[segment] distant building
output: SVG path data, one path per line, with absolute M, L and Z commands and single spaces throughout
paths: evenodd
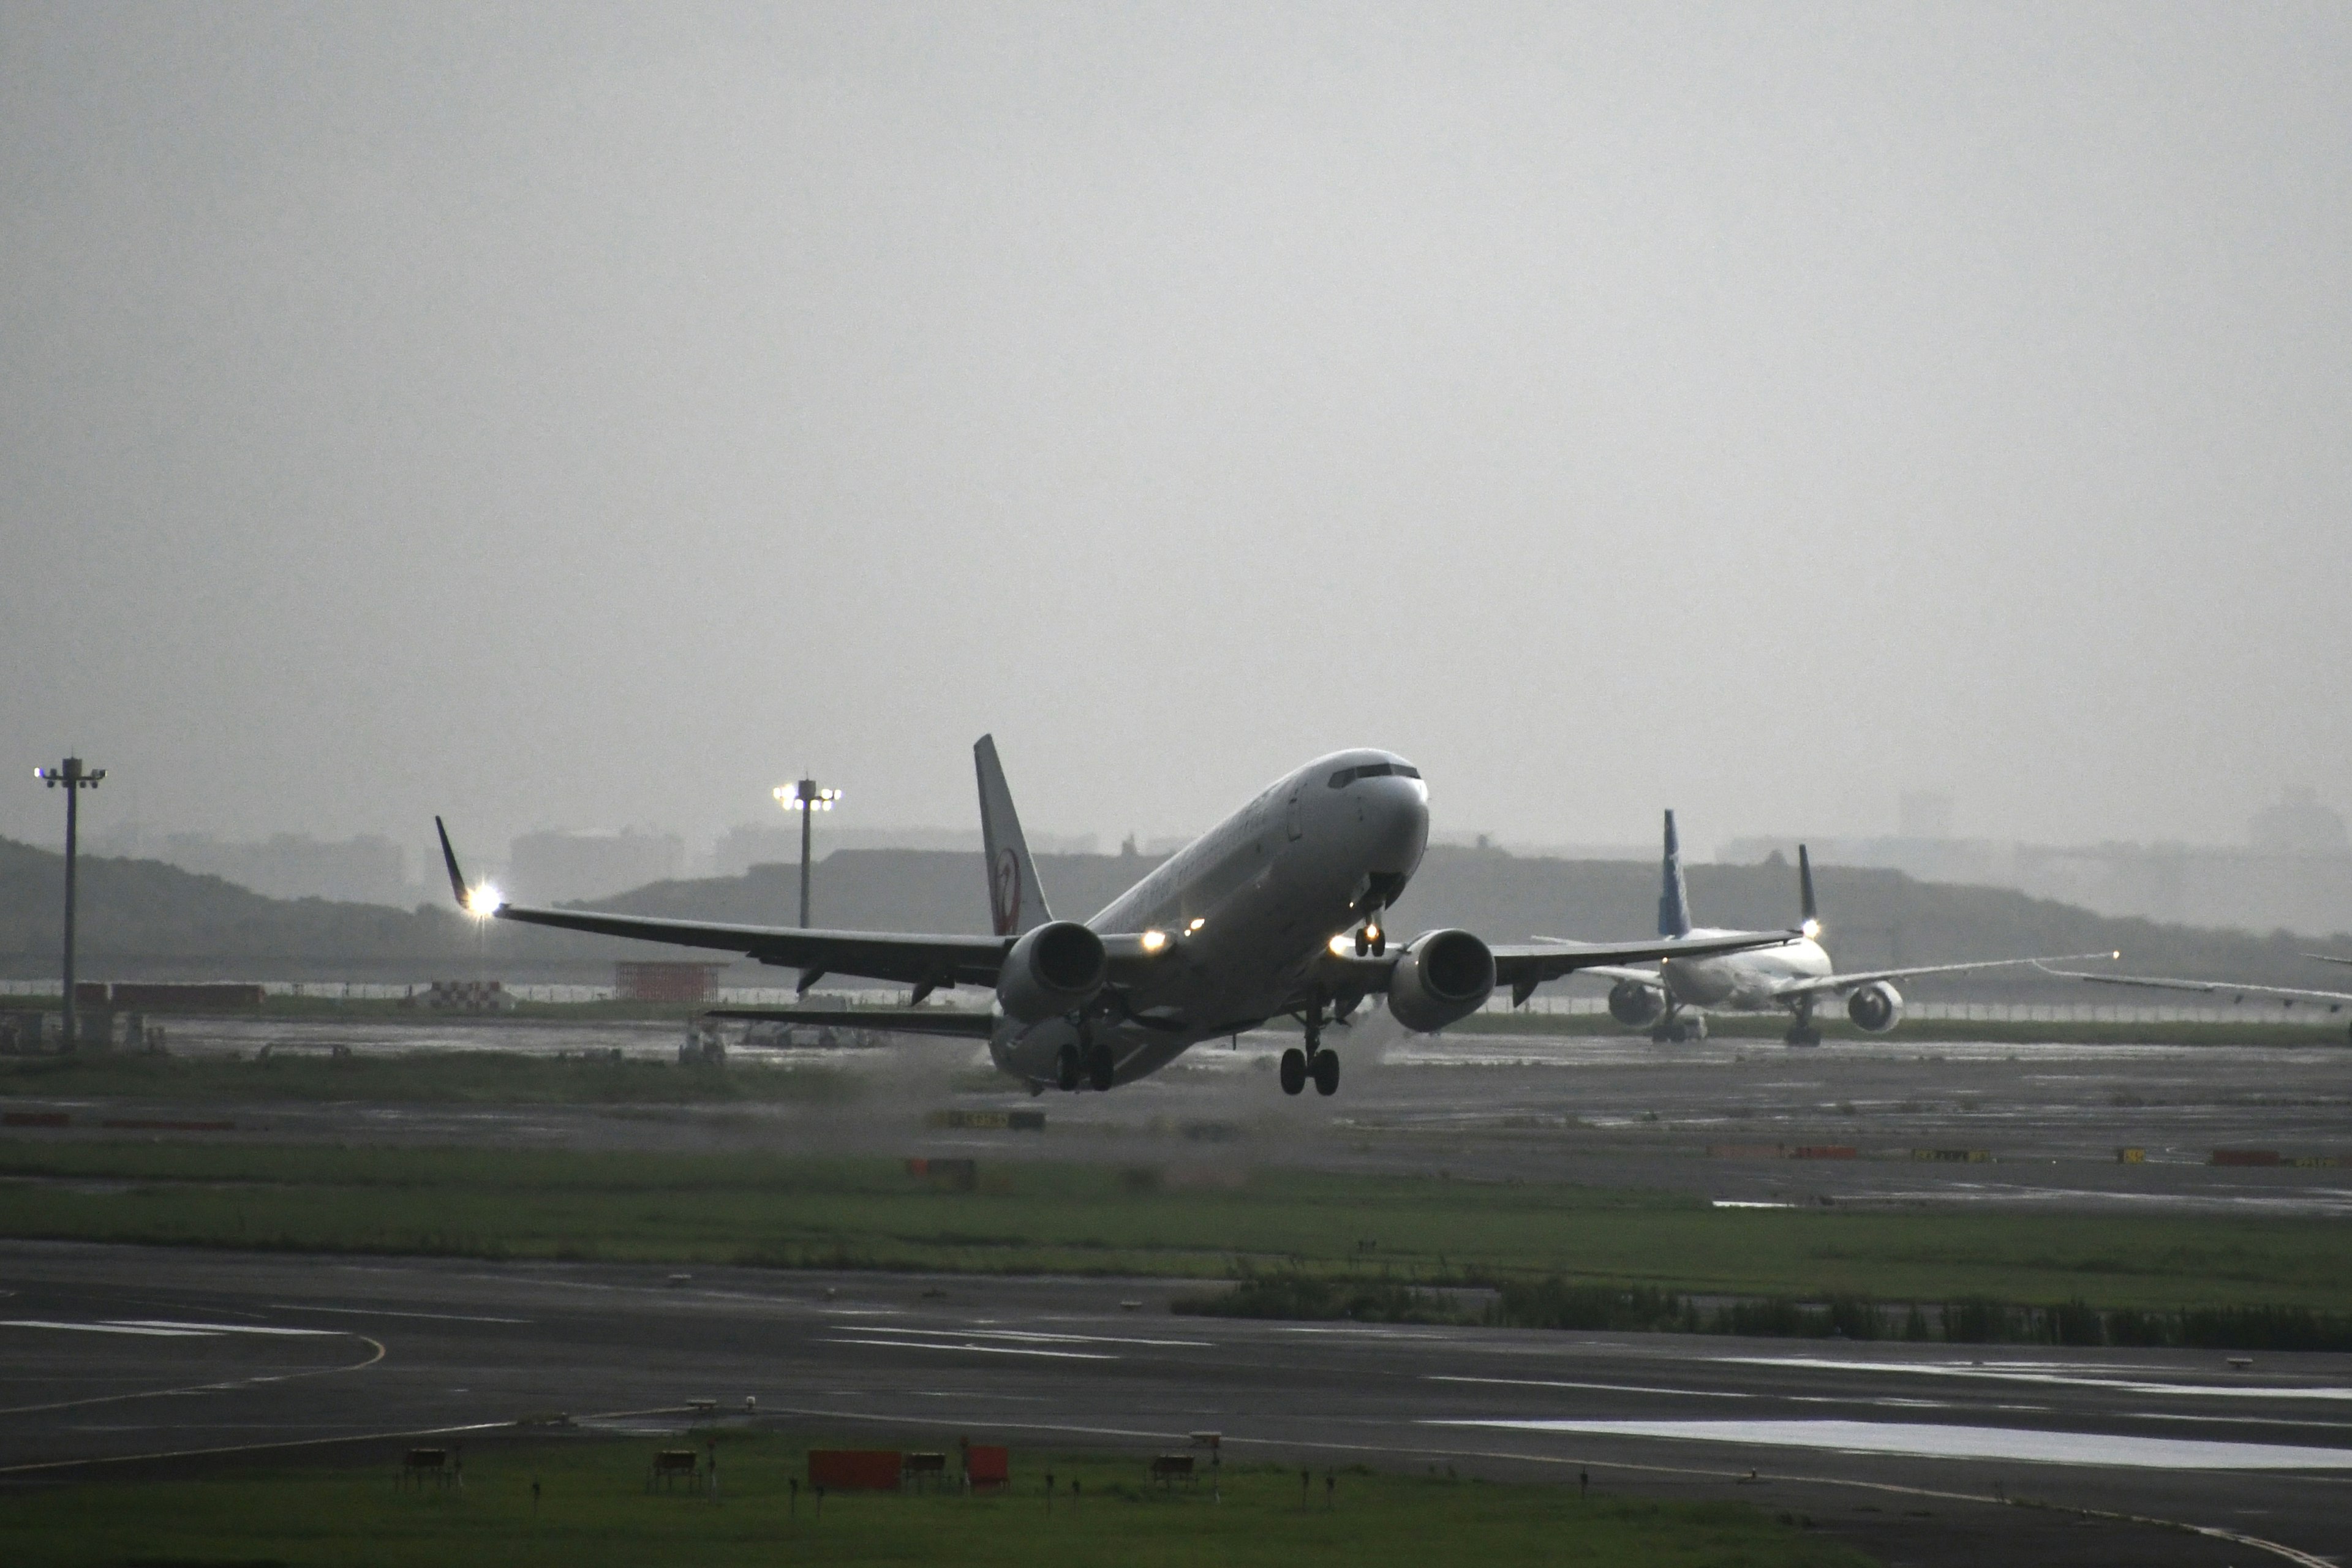
M 2274 854 L 2341 855 L 2352 851 L 2352 839 L 2343 816 L 2319 804 L 2313 790 L 2306 787 L 2287 788 L 2280 803 L 2255 814 L 2249 823 L 2248 839 L 2256 850 Z
M 684 864 L 683 842 L 677 835 L 633 830 L 541 831 L 518 837 L 511 844 L 506 892 L 527 901 L 554 903 L 598 899 L 681 876 Z
M 980 828 L 908 826 L 837 826 L 838 816 L 821 816 L 814 827 L 813 858 L 819 862 L 836 850 L 910 849 L 978 853 L 982 848 Z M 796 816 L 780 821 L 738 825 L 722 832 L 713 848 L 712 875 L 738 878 L 758 864 L 799 863 L 800 829 Z M 1097 835 L 1057 835 L 1032 832 L 1026 837 L 1034 854 L 1093 854 L 1098 842 Z
M 1814 837 L 1810 842 L 1815 863 L 1898 869 L 1920 880 L 2005 888 L 2116 916 L 2136 916 L 2193 926 L 2235 928 L 2260 932 L 2282 929 L 2317 935 L 2352 931 L 2352 841 L 2343 817 L 2306 790 L 2289 790 L 2281 802 L 2253 816 L 2245 847 L 2113 842 L 2092 846 L 2044 846 L 1994 839 L 1903 835 L 1888 837 Z M 1718 862 L 1755 864 L 1775 851 L 1792 857 L 1796 840 L 1787 836 L 1735 839 L 1717 847 Z M 1925 825 L 1925 813 L 1915 820 L 1911 796 L 1904 797 L 1906 826 Z

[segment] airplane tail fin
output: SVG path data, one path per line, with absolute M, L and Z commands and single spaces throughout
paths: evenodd
M 1017 935 L 1053 919 L 1016 814 L 992 736 L 983 735 L 974 748 L 992 930 L 1000 936 Z
M 1670 808 L 1664 812 L 1662 891 L 1658 908 L 1658 935 L 1666 938 L 1685 938 L 1692 930 L 1687 894 L 1674 814 Z
M 1807 847 L 1801 843 L 1799 852 L 1802 929 L 1809 937 L 1818 932 L 1820 926 L 1815 891 Z

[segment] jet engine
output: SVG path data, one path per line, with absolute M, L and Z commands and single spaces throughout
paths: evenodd
M 1849 1016 L 1855 1026 L 1870 1033 L 1882 1034 L 1892 1030 L 1903 1017 L 1904 1003 L 1899 991 L 1888 982 L 1877 981 L 1862 986 L 1853 993 L 1847 1004 Z
M 1612 986 L 1608 995 L 1608 1007 L 1611 1014 L 1618 1022 L 1629 1027 L 1644 1027 L 1654 1022 L 1664 1010 L 1664 997 L 1656 988 L 1633 980 L 1621 980 Z
M 1093 997 L 1107 983 L 1108 964 L 1104 944 L 1095 932 L 1079 922 L 1062 921 L 1041 924 L 1022 936 L 1008 954 L 999 976 L 997 993 L 1005 1014 L 1024 1023 L 1034 1023 L 1069 1013 Z
M 1414 939 L 1399 959 L 1390 978 L 1388 1009 L 1396 1021 L 1416 1033 L 1433 1033 L 1479 1010 L 1492 993 L 1496 983 L 1496 963 L 1490 949 L 1475 934 L 1455 928 L 1426 933 Z

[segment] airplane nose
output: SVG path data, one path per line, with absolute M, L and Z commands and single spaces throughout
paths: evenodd
M 1425 788 L 1418 779 L 1389 777 L 1363 781 L 1354 787 L 1368 792 L 1365 826 L 1370 836 L 1367 849 L 1370 868 L 1382 872 L 1409 874 L 1416 868 L 1426 847 L 1429 819 Z

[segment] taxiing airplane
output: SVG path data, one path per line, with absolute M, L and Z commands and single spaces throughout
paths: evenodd
M 1289 1015 L 1304 1026 L 1304 1046 L 1285 1051 L 1278 1075 L 1285 1093 L 1337 1091 L 1340 1060 L 1322 1037 L 1375 994 L 1405 1029 L 1432 1034 L 1478 1011 L 1498 988 L 1522 1005 L 1538 984 L 1583 969 L 1673 954 L 1695 958 L 1784 943 L 1794 931 L 1717 932 L 1635 942 L 1492 945 L 1465 929 L 1431 930 L 1391 950 L 1380 921 L 1418 869 L 1429 830 L 1427 791 L 1419 771 L 1402 758 L 1376 749 L 1334 752 L 1286 774 L 1084 922 L 1053 917 L 990 736 L 974 747 L 993 934 L 928 935 L 740 925 L 514 905 L 465 881 L 445 827 L 440 837 L 454 894 L 467 910 L 485 918 L 726 952 L 798 970 L 801 994 L 829 973 L 908 984 L 908 1005 L 890 1010 L 719 1009 L 716 1014 L 984 1038 L 997 1068 L 1032 1088 L 1108 1089 L 1155 1072 L 1190 1047 Z M 919 1005 L 934 991 L 962 984 L 993 989 L 988 1013 Z
M 1674 812 L 1665 811 L 1658 932 L 1669 942 L 1655 970 L 1589 963 L 1582 972 L 1614 982 L 1607 1000 L 1612 1016 L 1629 1027 L 1647 1027 L 1657 1043 L 1705 1037 L 1707 1012 L 1767 1012 L 1786 1009 L 1793 1019 L 1784 1041 L 1791 1047 L 1818 1046 L 1822 1037 L 1811 1021 L 1816 1006 L 1823 999 L 1845 995 L 1847 1015 L 1857 1026 L 1875 1035 L 1892 1030 L 1903 1016 L 1904 999 L 1893 981 L 1907 977 L 2040 963 L 2044 960 L 2020 959 L 1899 967 L 1839 973 L 1819 941 L 1821 929 L 1807 847 L 1799 845 L 1801 923 L 1796 939 L 1772 947 L 1756 947 L 1707 955 L 1679 944 L 1730 934 L 1692 925 Z M 2046 962 L 2065 962 L 2117 956 L 2095 953 L 2065 955 Z
M 2250 997 L 2277 1000 L 2289 1010 L 2300 1003 L 2323 1007 L 2330 1014 L 2342 1013 L 2352 1002 L 2352 993 L 2326 990 L 2147 976 L 2106 974 L 2051 969 L 2044 966 L 2044 972 L 2057 977 L 2098 984 L 2230 996 L 2233 1005 L 2242 1004 Z M 2305 957 L 2333 964 L 2352 965 L 2352 959 L 2305 952 Z M 2347 1037 L 2352 1037 L 2352 1026 L 2347 1026 Z

